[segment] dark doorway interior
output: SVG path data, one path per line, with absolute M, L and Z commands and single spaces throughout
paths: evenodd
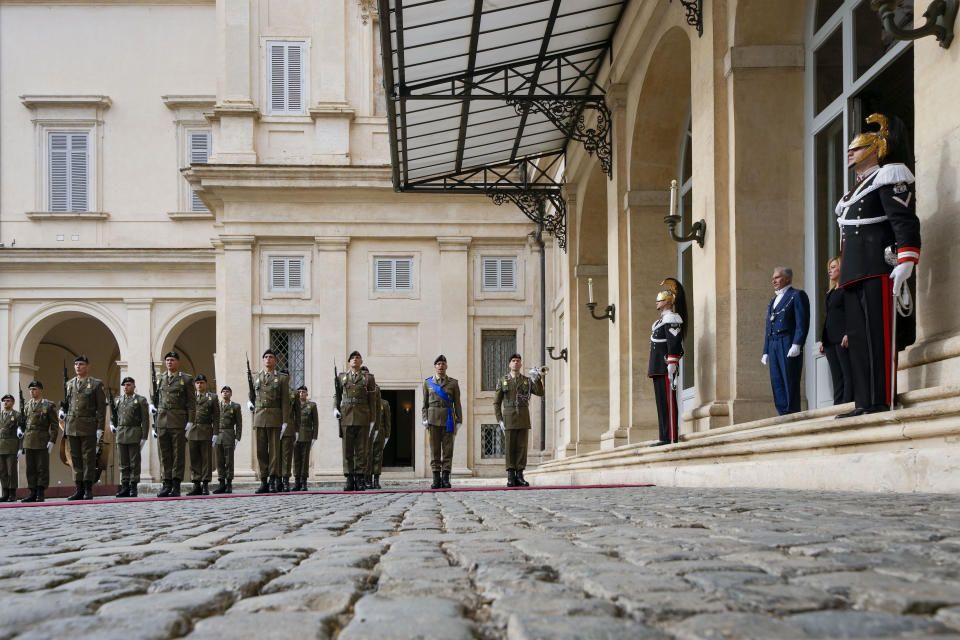
M 383 460 L 383 468 L 410 470 L 414 469 L 414 459 L 413 454 L 415 438 L 414 426 L 417 422 L 415 418 L 415 396 L 413 390 L 381 390 L 382 396 L 390 405 L 392 415 L 391 436 L 384 449 Z

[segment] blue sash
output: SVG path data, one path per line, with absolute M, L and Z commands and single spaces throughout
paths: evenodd
M 444 389 L 434 382 L 432 377 L 425 380 L 425 381 L 441 399 L 445 403 L 450 405 L 446 407 L 447 413 L 447 418 L 445 431 L 452 434 L 455 430 L 455 421 L 452 408 L 453 401 Z

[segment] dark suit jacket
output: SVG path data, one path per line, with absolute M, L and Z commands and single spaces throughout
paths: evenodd
M 804 345 L 809 327 L 809 301 L 806 293 L 799 289 L 792 288 L 784 293 L 778 306 L 774 307 L 775 296 L 770 302 L 767 310 L 764 348 L 762 353 L 768 354 L 769 340 L 785 336 L 791 337 L 791 344 Z
M 828 291 L 825 300 L 825 313 L 823 326 L 821 332 L 821 341 L 824 346 L 836 344 L 840 344 L 844 335 L 846 334 L 846 329 L 844 305 L 842 289 L 835 288 Z

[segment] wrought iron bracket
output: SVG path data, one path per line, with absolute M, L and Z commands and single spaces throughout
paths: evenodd
M 690 232 L 682 236 L 677 234 L 676 227 L 683 221 L 679 215 L 669 215 L 664 217 L 664 223 L 668 225 L 670 237 L 677 243 L 682 243 L 691 241 L 695 241 L 702 248 L 704 244 L 706 227 L 706 223 L 704 219 L 692 223 Z
M 613 324 L 615 321 L 615 315 L 616 309 L 614 304 L 607 305 L 604 310 L 604 315 L 599 316 L 594 312 L 597 306 L 597 302 L 589 302 L 585 304 L 588 308 L 592 317 L 597 320 L 609 319 Z
M 688 25 L 696 27 L 699 37 L 703 36 L 703 0 L 679 0 L 686 12 L 686 20 Z
M 553 354 L 555 347 L 549 345 L 546 349 L 551 360 L 562 360 L 566 362 L 568 361 L 568 349 L 566 348 L 561 349 L 558 356 L 555 357 Z
M 612 132 L 610 112 L 603 96 L 585 98 L 547 97 L 522 98 L 516 97 L 507 98 L 506 102 L 514 107 L 519 116 L 528 113 L 541 113 L 560 131 L 568 138 L 581 142 L 589 155 L 596 153 L 602 169 L 608 177 L 612 177 Z M 588 127 L 584 111 L 589 108 L 596 112 L 596 127 Z
M 871 8 L 879 14 L 883 28 L 892 37 L 898 40 L 911 41 L 930 35 L 934 36 L 942 48 L 949 48 L 953 38 L 953 30 L 958 11 L 959 0 L 933 0 L 922 15 L 926 20 L 924 25 L 918 28 L 910 30 L 901 29 L 896 23 L 895 16 L 896 9 L 902 4 L 903 0 L 872 0 Z
M 558 247 L 566 251 L 566 203 L 559 190 L 536 189 L 538 190 L 488 189 L 486 193 L 498 207 L 508 200 L 515 204 L 531 221 L 542 224 L 544 229 L 556 239 Z M 548 203 L 552 210 L 548 215 Z

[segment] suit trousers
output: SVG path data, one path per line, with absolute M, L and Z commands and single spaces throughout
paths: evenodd
M 832 380 L 834 401 L 835 405 L 847 403 L 853 401 L 853 394 L 852 375 L 849 349 L 837 344 L 822 345 L 829 365 Z
M 233 440 L 230 440 L 229 445 L 225 444 L 217 444 L 215 448 L 216 456 L 217 473 L 219 480 L 232 481 L 234 474 L 234 456 L 235 444 Z
M 94 482 L 96 478 L 96 450 L 97 438 L 95 434 L 90 436 L 68 436 L 68 447 L 73 468 L 74 482 L 78 485 L 82 482 Z M 42 453 L 47 454 L 45 448 Z
M 679 439 L 677 393 L 671 384 L 668 375 L 662 374 L 655 374 L 650 377 L 654 386 L 655 399 L 658 413 L 659 435 L 659 441 L 669 443 L 676 443 Z
M 506 450 L 505 454 L 507 470 L 524 470 L 526 466 L 528 447 L 528 442 L 530 429 L 522 428 L 524 429 L 506 429 L 505 434 L 505 440 Z
M 254 427 L 256 446 L 256 454 L 260 479 L 262 480 L 272 477 L 280 477 L 280 427 Z
M 295 446 L 295 438 L 291 436 L 281 438 L 280 446 L 281 458 L 280 462 L 281 466 L 280 477 L 289 478 L 293 473 L 293 462 Z M 288 430 L 295 429 L 295 426 L 288 426 Z
M 772 387 L 776 409 L 780 415 L 801 411 L 801 391 L 800 387 L 803 359 L 802 354 L 795 357 L 787 357 L 787 353 L 792 345 L 792 337 L 788 332 L 769 337 L 768 346 L 768 362 Z
M 117 445 L 121 478 L 121 482 L 128 482 L 139 483 L 140 478 L 141 464 L 140 443 L 133 444 L 119 444 Z
M 455 434 L 454 432 L 447 432 L 445 426 L 428 425 L 427 429 L 429 434 L 431 454 L 431 470 L 435 472 L 438 471 L 451 471 Z
M 26 460 L 26 473 L 27 485 L 29 488 L 48 487 L 50 482 L 49 463 L 49 452 L 44 448 L 42 449 L 25 449 L 24 453 Z
M 309 463 L 311 444 L 310 440 L 304 441 L 298 441 L 294 444 L 293 451 L 293 476 L 300 477 L 306 478 L 309 474 Z
M 368 425 L 342 425 L 343 435 L 342 441 L 343 459 L 343 467 L 345 475 L 352 475 L 364 473 L 363 450 L 363 433 L 368 429 Z
M 173 428 L 159 431 L 158 444 L 159 456 L 161 464 L 162 480 L 167 481 L 173 480 L 182 481 L 185 471 L 186 437 L 183 428 Z
M 896 361 L 897 353 L 892 344 L 892 283 L 886 275 L 864 279 L 847 285 L 843 288 L 853 392 L 853 399 L 857 408 L 869 409 L 883 405 L 889 405 L 891 389 L 891 365 Z
M 0 483 L 3 489 L 11 490 L 15 491 L 18 486 L 18 471 L 17 456 L 15 452 L 11 454 L 0 454 Z
M 371 460 L 372 468 L 371 473 L 375 475 L 381 474 L 382 470 L 383 452 L 385 444 L 385 437 L 383 429 L 377 431 L 376 437 L 372 439 L 371 450 Z
M 210 482 L 212 476 L 211 463 L 212 445 L 209 440 L 204 439 L 202 440 L 193 440 L 189 441 L 191 480 L 194 482 Z

